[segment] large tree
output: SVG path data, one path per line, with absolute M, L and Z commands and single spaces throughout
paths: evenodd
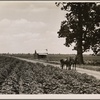
M 66 20 L 62 21 L 61 24 L 60 31 L 59 29 L 58 34 L 59 38 L 66 38 L 65 45 L 66 46 L 68 47 L 71 46 L 72 43 L 75 43 L 74 50 L 77 50 L 77 55 L 79 63 L 84 63 L 83 58 L 83 53 L 89 51 L 90 49 L 91 48 L 94 52 L 96 49 L 96 48 L 100 47 L 100 4 L 98 3 L 87 3 L 89 2 L 85 3 L 84 2 L 82 3 L 77 3 L 73 2 L 75 3 L 59 2 L 54 3 L 56 4 L 56 5 L 61 7 L 61 11 L 62 10 L 66 11 Z

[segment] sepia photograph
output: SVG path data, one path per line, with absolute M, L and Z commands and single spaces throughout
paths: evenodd
M 21 94 L 25 95 L 30 94 L 28 95 L 37 94 L 41 95 L 48 94 L 56 94 L 54 95 L 62 94 L 66 95 L 79 94 L 100 94 L 100 2 L 93 1 L 89 2 L 67 1 L 0 1 L 0 94 L 7 94 L 11 95 L 12 94 L 16 95 Z

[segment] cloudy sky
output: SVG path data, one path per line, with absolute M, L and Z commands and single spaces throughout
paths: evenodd
M 59 30 L 61 21 L 64 20 L 65 16 L 65 12 L 60 10 L 60 8 L 58 7 L 56 7 L 55 2 L 45 1 L 23 1 L 0 1 L 0 53 L 32 53 L 36 50 L 42 51 L 46 49 L 48 49 L 48 53 L 76 53 L 76 51 L 72 51 L 72 47 L 70 48 L 68 48 L 63 45 L 65 41 L 65 39 L 63 38 L 58 38 L 57 31 Z

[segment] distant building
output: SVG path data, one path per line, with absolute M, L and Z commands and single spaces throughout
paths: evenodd
M 34 55 L 34 59 L 40 59 L 47 60 L 47 57 L 48 53 L 46 52 L 40 52 L 35 50 Z

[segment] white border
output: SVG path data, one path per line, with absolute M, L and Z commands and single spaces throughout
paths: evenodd
M 100 99 L 100 94 L 49 94 L 45 95 L 47 94 L 41 94 L 43 95 L 38 94 L 34 95 L 35 94 L 30 95 L 26 94 L 27 95 L 20 94 L 16 95 L 12 94 L 11 95 L 5 94 L 7 95 L 3 94 L 0 94 L 0 99 Z M 92 1 L 86 0 L 88 1 L 20 1 L 23 2 L 100 2 L 100 1 Z M 14 1 L 10 1 L 8 2 L 12 2 Z M 7 1 L 2 1 L 5 2 Z M 2 2 L 1 0 L 0 2 Z M 15 0 L 14 2 L 16 2 Z
M 20 95 L 15 95 L 11 94 L 13 95 L 0 95 L 0 99 L 100 99 L 100 95 L 98 94 L 86 94 L 88 95 L 82 94 L 61 94 L 63 95 L 59 94 L 51 94 L 45 95 L 47 94 L 39 95 L 40 94 L 34 95 L 35 94 L 30 95 L 26 94 L 28 95 L 24 95 L 18 94 Z

